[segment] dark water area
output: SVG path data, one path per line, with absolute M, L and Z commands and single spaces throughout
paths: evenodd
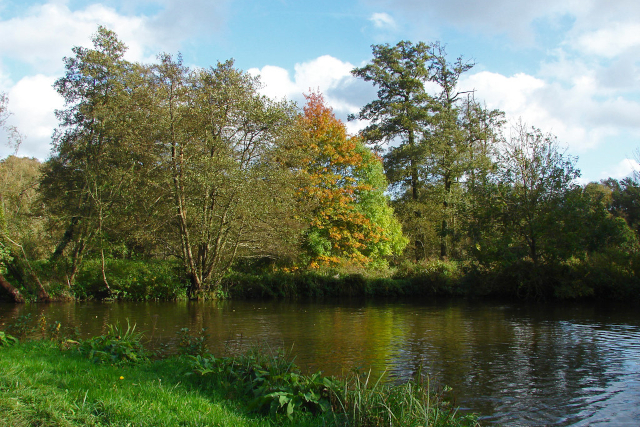
M 410 378 L 421 366 L 434 382 L 452 387 L 455 401 L 463 410 L 480 414 L 482 425 L 640 426 L 640 312 L 637 307 L 619 307 L 590 304 L 526 304 L 477 301 L 378 301 L 293 302 L 279 301 L 262 301 L 111 303 L 94 302 L 14 305 L 0 305 L 0 330 L 18 316 L 31 313 L 34 319 L 43 314 L 49 322 L 55 320 L 78 328 L 82 337 L 105 333 L 108 324 L 129 322 L 144 333 L 147 344 L 157 349 L 175 347 L 178 331 L 185 326 L 194 331 L 207 327 L 209 349 L 217 356 L 258 344 L 265 344 L 290 350 L 297 365 L 307 372 L 321 370 L 326 374 L 341 375 L 354 368 L 371 369 L 375 375 L 386 372 L 392 382 Z

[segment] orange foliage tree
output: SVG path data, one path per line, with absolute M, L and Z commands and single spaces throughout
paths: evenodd
M 385 257 L 402 251 L 407 241 L 402 235 L 400 224 L 396 219 L 384 193 L 387 184 L 380 158 L 364 145 L 358 137 L 348 135 L 344 123 L 336 118 L 331 108 L 325 105 L 324 97 L 318 93 L 306 94 L 307 103 L 299 119 L 302 131 L 296 142 L 300 155 L 299 169 L 304 183 L 300 190 L 301 201 L 310 207 L 309 224 L 305 237 L 305 250 L 312 267 L 321 264 L 335 265 L 345 262 L 364 266 L 372 262 L 385 263 Z

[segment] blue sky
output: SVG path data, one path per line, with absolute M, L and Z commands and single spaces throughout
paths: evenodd
M 512 121 L 520 120 L 556 135 L 569 154 L 577 157 L 584 181 L 624 177 L 638 166 L 634 154 L 640 147 L 640 3 L 635 0 L 537 0 L 533 2 L 510 0 L 343 0 L 339 1 L 289 0 L 113 0 L 99 1 L 61 0 L 0 0 L 0 90 L 9 94 L 12 124 L 26 137 L 17 154 L 44 159 L 49 155 L 51 134 L 57 124 L 53 112 L 63 104 L 51 84 L 64 73 L 62 58 L 76 45 L 90 46 L 90 39 L 99 24 L 112 28 L 129 47 L 128 60 L 152 62 L 159 52 L 182 53 L 186 65 L 206 67 L 233 57 L 239 68 L 261 76 L 265 95 L 302 102 L 302 93 L 319 88 L 341 119 L 376 97 L 373 86 L 353 78 L 348 71 L 371 60 L 371 45 L 405 40 L 430 42 L 439 41 L 446 45 L 451 60 L 460 55 L 477 63 L 460 82 L 461 90 L 475 89 L 477 98 L 485 101 L 489 107 L 502 109 Z M 4 135 L 0 134 L 0 158 L 13 153 L 4 143 Z M 355 132 L 361 124 L 351 122 L 348 128 Z

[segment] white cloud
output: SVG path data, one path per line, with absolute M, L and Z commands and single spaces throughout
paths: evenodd
M 640 47 L 640 23 L 634 22 L 613 22 L 609 27 L 583 33 L 577 37 L 575 41 L 568 42 L 583 53 L 590 55 L 595 55 L 607 58 L 614 58 L 624 53 L 628 50 L 634 47 Z
M 158 10 L 154 15 L 124 15 L 115 9 L 100 3 L 91 4 L 82 8 L 70 9 L 67 1 L 51 1 L 33 6 L 27 9 L 25 13 L 12 19 L 0 20 L 0 49 L 3 57 L 10 57 L 37 67 L 39 72 L 52 73 L 59 72 L 63 69 L 62 57 L 71 55 L 71 48 L 77 45 L 90 46 L 91 35 L 95 33 L 98 25 L 102 25 L 114 31 L 129 47 L 126 58 L 133 61 L 151 61 L 159 51 L 176 51 L 184 40 L 190 36 L 206 32 L 213 33 L 224 25 L 228 0 L 217 1 L 201 0 L 159 0 L 143 1 L 142 5 L 157 6 Z
M 274 66 L 266 66 L 261 69 L 251 69 L 247 71 L 254 75 L 259 75 L 264 86 L 261 93 L 276 99 L 286 98 L 304 104 L 303 94 L 319 90 L 324 95 L 327 102 L 336 112 L 345 114 L 358 112 L 360 106 L 356 104 L 357 101 L 348 96 L 350 87 L 359 83 L 351 74 L 351 70 L 355 67 L 351 64 L 340 60 L 328 55 L 324 55 L 310 61 L 296 64 L 294 68 L 294 74 L 292 78 L 288 71 L 282 68 Z
M 146 18 L 121 16 L 114 9 L 98 4 L 90 5 L 83 9 L 72 11 L 64 3 L 52 2 L 30 8 L 26 15 L 0 22 L 0 49 L 5 57 L 12 57 L 26 63 L 37 66 L 41 72 L 55 72 L 63 69 L 62 58 L 71 55 L 71 48 L 78 44 L 87 45 L 91 36 L 100 24 L 115 31 L 121 39 L 129 44 L 128 60 L 143 60 L 149 45 L 155 45 L 154 37 L 147 27 Z
M 10 109 L 13 114 L 12 123 L 25 138 L 20 146 L 18 154 L 22 156 L 34 157 L 44 160 L 49 156 L 51 136 L 58 123 L 53 110 L 63 108 L 63 100 L 52 87 L 55 78 L 42 75 L 37 75 L 23 78 L 7 92 L 10 102 Z M 11 153 L 11 149 L 3 145 L 0 149 L 0 154 L 4 156 Z
M 630 176 L 635 173 L 640 172 L 640 163 L 633 159 L 625 158 L 616 165 L 610 170 L 602 172 L 600 175 L 600 179 L 606 179 L 610 177 L 616 179 L 622 179 Z
M 497 108 L 504 111 L 510 121 L 522 119 L 525 123 L 556 135 L 562 144 L 568 144 L 572 152 L 583 152 L 598 145 L 607 137 L 616 134 L 619 126 L 623 123 L 632 126 L 635 113 L 640 114 L 640 105 L 622 99 L 612 100 L 597 100 L 594 81 L 587 76 L 576 78 L 574 84 L 568 87 L 521 73 L 509 77 L 499 74 L 484 71 L 471 75 L 462 80 L 460 84 L 461 89 L 467 90 L 476 89 L 476 99 L 485 101 L 489 109 Z
M 390 15 L 386 13 L 374 13 L 370 18 L 376 28 L 381 29 L 390 29 L 392 30 L 396 28 L 396 23 L 394 19 Z

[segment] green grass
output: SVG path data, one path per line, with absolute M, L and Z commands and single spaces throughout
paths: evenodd
M 248 413 L 240 403 L 226 400 L 219 389 L 198 387 L 185 375 L 191 366 L 184 357 L 143 363 L 130 366 L 114 366 L 93 363 L 75 350 L 60 351 L 55 344 L 39 341 L 4 347 L 0 351 L 0 427 L 41 426 L 228 426 L 325 425 L 323 419 L 315 417 L 299 417 L 290 422 L 287 418 L 264 417 Z

